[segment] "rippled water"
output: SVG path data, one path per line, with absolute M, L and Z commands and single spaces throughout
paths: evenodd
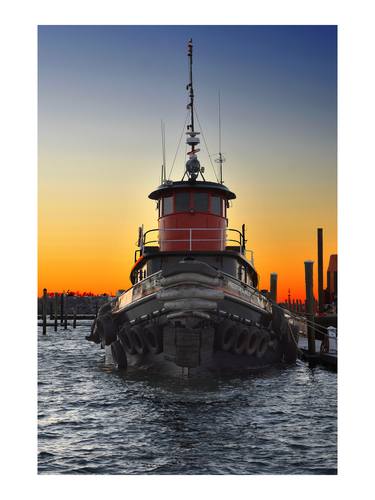
M 205 381 L 152 378 L 146 374 L 121 374 L 104 363 L 104 351 L 84 339 L 90 328 L 88 322 L 74 330 L 59 330 L 56 334 L 51 327 L 44 338 L 39 330 L 39 376 L 38 380 L 39 398 L 39 473 L 150 474 L 337 474 L 337 455 L 336 374 L 317 367 L 312 369 L 300 362 L 295 366 L 285 369 L 273 369 L 256 376 Z

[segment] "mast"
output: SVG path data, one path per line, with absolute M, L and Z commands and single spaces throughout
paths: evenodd
M 220 183 L 223 184 L 222 167 L 223 162 L 224 160 L 222 156 L 221 147 L 221 107 L 220 90 L 218 94 L 219 106 L 219 154 L 220 174 Z
M 166 177 L 166 167 L 165 148 L 165 126 L 163 121 L 161 121 L 161 132 L 162 152 L 162 158 L 161 177 L 161 184 L 165 183 Z
M 192 64 L 193 48 L 192 39 L 190 39 L 188 43 L 188 47 L 189 69 L 189 82 L 187 86 L 187 90 L 189 90 L 189 93 L 190 101 L 188 105 L 188 109 L 190 106 L 191 116 L 191 120 L 190 129 L 194 134 L 194 92 L 193 88 L 192 69 Z M 188 128 L 189 130 L 189 125 Z
M 196 153 L 200 151 L 194 147 L 200 143 L 198 136 L 199 134 L 194 127 L 194 94 L 193 85 L 192 68 L 193 46 L 192 39 L 190 39 L 188 43 L 189 72 L 189 82 L 185 89 L 189 91 L 189 102 L 186 108 L 190 109 L 190 125 L 187 126 L 187 137 L 186 142 L 191 149 L 188 153 L 189 159 L 186 163 L 186 170 L 184 176 L 187 174 L 189 181 L 195 181 L 201 171 L 200 163 L 197 157 Z

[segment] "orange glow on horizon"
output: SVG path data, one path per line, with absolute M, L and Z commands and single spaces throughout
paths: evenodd
M 107 203 L 100 205 L 83 198 L 64 200 L 64 194 L 60 192 L 58 203 L 52 203 L 48 199 L 48 208 L 42 196 L 39 205 L 39 244 L 38 295 L 42 295 L 43 288 L 47 288 L 48 292 L 60 292 L 70 290 L 88 291 L 97 295 L 104 294 L 115 295 L 117 290 L 130 288 L 131 284 L 129 278 L 130 271 L 134 263 L 134 254 L 139 225 L 144 221 L 146 230 L 157 226 L 157 215 L 153 209 L 154 202 L 147 198 L 147 191 L 143 190 L 139 198 L 121 196 L 121 203 L 107 199 Z M 273 216 L 275 209 L 268 213 L 256 209 L 241 192 L 228 214 L 230 228 L 240 228 L 245 221 L 248 241 L 247 248 L 255 251 L 255 266 L 260 276 L 259 289 L 270 289 L 270 272 L 278 273 L 278 302 L 283 302 L 288 299 L 289 289 L 291 300 L 305 300 L 304 260 L 314 260 L 314 293 L 317 298 L 317 254 L 316 227 L 324 227 L 324 283 L 330 255 L 336 253 L 335 217 L 327 218 L 330 224 L 319 226 L 320 216 L 307 218 L 306 223 L 298 217 L 285 216 L 281 221 Z M 132 217 L 126 215 L 130 206 L 134 206 Z M 241 216 L 241 213 L 252 214 L 251 218 Z

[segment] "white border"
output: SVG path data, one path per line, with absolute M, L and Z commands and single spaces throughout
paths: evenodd
M 11 497 L 36 495 L 38 499 L 76 497 L 102 498 L 112 493 L 139 498 L 158 497 L 199 498 L 209 494 L 223 499 L 235 495 L 287 498 L 329 498 L 347 493 L 358 497 L 371 488 L 372 460 L 372 389 L 372 356 L 373 350 L 372 299 L 370 278 L 373 272 L 373 178 L 372 174 L 373 152 L 374 83 L 373 54 L 374 40 L 370 2 L 316 1 L 312 4 L 298 1 L 232 2 L 198 2 L 178 4 L 171 1 L 144 1 L 138 8 L 128 2 L 100 1 L 83 2 L 68 0 L 60 3 L 43 1 L 8 3 L 2 18 L 1 40 L 2 156 L 2 247 L 2 303 L 7 305 L 3 327 L 4 351 L 2 367 L 3 398 L 2 427 L 5 436 L 2 453 L 6 468 L 3 475 Z M 35 307 L 36 287 L 36 146 L 37 24 L 339 24 L 339 192 L 340 386 L 340 414 L 339 477 L 288 476 L 202 477 L 104 477 L 36 476 L 36 378 Z

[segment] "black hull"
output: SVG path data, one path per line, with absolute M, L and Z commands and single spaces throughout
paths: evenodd
M 298 333 L 295 326 L 289 324 L 280 308 L 249 288 L 230 280 L 218 279 L 219 272 L 202 263 L 182 265 L 158 279 L 148 283 L 144 295 L 135 296 L 125 305 L 119 302 L 115 308 L 107 305 L 98 318 L 89 339 L 110 348 L 115 363 L 121 368 L 139 369 L 174 375 L 191 376 L 202 374 L 214 374 L 226 372 L 246 372 L 263 369 L 270 366 L 294 363 L 297 358 Z
M 259 361 L 256 357 L 242 356 L 235 355 L 229 352 L 218 351 L 213 353 L 211 359 L 203 361 L 201 365 L 197 367 L 182 367 L 169 360 L 161 353 L 157 355 L 148 354 L 144 355 L 128 355 L 128 363 L 127 370 L 130 372 L 137 371 L 154 375 L 160 375 L 176 377 L 215 377 L 231 375 L 241 375 L 252 374 L 263 371 L 272 367 L 286 367 L 296 362 L 292 359 L 287 362 L 283 359 L 282 353 L 276 353 L 272 356 L 268 356 Z M 106 349 L 106 363 L 116 365 L 113 358 L 110 348 Z
M 252 355 L 234 353 L 233 349 L 226 351 L 220 349 L 215 338 L 218 334 L 219 327 L 225 320 L 233 324 L 233 334 L 237 336 L 243 325 L 264 325 L 264 329 L 275 340 L 278 336 L 272 330 L 272 324 L 268 329 L 265 325 L 270 322 L 269 316 L 261 312 L 243 304 L 232 298 L 227 298 L 220 302 L 220 313 L 211 316 L 202 329 L 197 331 L 202 338 L 207 331 L 213 331 L 214 337 L 211 350 L 199 356 L 199 366 L 178 366 L 174 357 L 165 352 L 166 341 L 164 337 L 162 353 L 154 354 L 147 351 L 143 354 L 127 353 L 127 366 L 132 369 L 174 376 L 188 376 L 217 375 L 225 373 L 248 373 L 278 365 L 288 365 L 295 362 L 297 358 L 297 349 L 298 337 L 294 329 L 293 336 L 288 334 L 285 340 L 276 342 L 274 346 L 266 351 L 263 356 L 259 358 L 256 353 Z M 149 297 L 140 304 L 130 309 L 127 314 L 127 318 L 123 315 L 117 318 L 115 322 L 117 332 L 128 326 L 131 321 L 141 329 L 154 328 L 156 324 L 165 332 L 168 322 L 164 314 L 159 314 L 161 305 L 158 299 Z M 122 337 L 117 333 L 116 338 L 107 339 L 104 343 L 109 347 L 106 353 L 110 353 L 110 346 L 114 340 L 118 340 Z M 109 363 L 114 359 L 110 356 L 106 356 Z M 139 320 L 145 317 L 153 319 Z M 158 314 L 155 320 L 155 310 Z

